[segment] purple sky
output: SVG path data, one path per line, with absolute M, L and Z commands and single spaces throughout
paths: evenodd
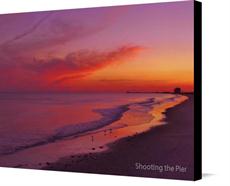
M 49 67 L 58 63 L 56 59 L 62 59 L 72 53 L 82 59 L 73 64 L 75 69 L 83 63 L 87 64 L 80 55 L 82 51 L 94 51 L 89 53 L 94 57 L 108 56 L 108 54 L 118 51 L 125 52 L 119 48 L 126 47 L 128 51 L 133 52 L 132 47 L 144 48 L 143 54 L 135 59 L 143 61 L 141 65 L 148 65 L 150 60 L 156 59 L 156 65 L 160 66 L 169 65 L 162 56 L 167 56 L 174 61 L 182 54 L 186 54 L 185 58 L 191 58 L 193 50 L 193 1 L 184 1 L 184 2 L 152 4 L 110 7 L 102 8 L 94 8 L 71 10 L 29 13 L 0 15 L 0 76 L 1 80 L 0 87 L 0 91 L 25 91 L 31 88 L 35 90 L 45 89 L 53 83 L 44 84 L 44 79 L 51 81 L 60 76 L 73 75 L 73 71 L 66 71 L 62 74 L 52 72 L 57 67 L 51 68 L 50 75 L 46 74 L 40 80 L 37 78 L 39 70 L 29 67 L 37 63 L 44 63 Z M 190 59 L 179 63 L 178 66 L 183 66 L 187 70 L 192 67 L 192 60 Z M 87 73 L 92 74 L 91 71 L 87 69 Z M 88 60 L 89 56 L 82 56 Z M 42 68 L 36 64 L 35 68 Z M 99 61 L 96 64 L 101 68 L 105 67 L 98 65 Z M 125 55 L 121 54 L 120 60 Z M 52 73 L 56 74 L 53 77 Z M 35 85 L 36 81 L 37 87 Z

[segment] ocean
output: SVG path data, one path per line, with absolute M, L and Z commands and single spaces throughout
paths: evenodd
M 76 94 L 72 93 L 64 94 L 60 93 L 38 94 L 34 93 L 29 94 L 1 93 L 0 96 L 0 166 L 12 167 L 35 168 L 41 168 L 64 157 L 73 155 L 99 152 L 108 150 L 108 145 L 126 137 L 136 135 L 157 126 L 166 124 L 165 119 L 165 110 L 185 101 L 188 97 L 181 95 L 153 93 L 109 93 L 105 94 L 99 93 Z

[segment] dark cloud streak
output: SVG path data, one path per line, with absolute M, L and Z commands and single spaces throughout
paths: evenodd
M 17 35 L 13 38 L 7 41 L 2 44 L 1 45 L 1 46 L 5 46 L 11 44 L 11 43 L 21 39 L 32 33 L 45 21 L 52 15 L 52 12 L 49 13 L 43 17 L 29 29 L 22 33 Z

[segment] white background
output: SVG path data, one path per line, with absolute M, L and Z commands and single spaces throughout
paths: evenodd
M 225 186 L 230 186 L 230 95 L 230 0 L 202 0 L 203 4 L 203 179 L 197 182 L 181 181 L 159 179 L 139 178 L 119 176 L 111 176 L 87 174 L 43 171 L 6 168 L 0 168 L 0 186 L 17 185 L 30 186 L 53 185 L 57 186 L 88 185 L 124 185 L 139 185 L 143 186 L 148 185 L 156 185 L 160 186 L 171 185 L 183 186 L 190 185 L 206 185 L 210 186 L 215 185 Z M 165 0 L 0 0 L 0 14 L 5 13 L 57 9 L 103 6 L 112 5 L 149 3 L 163 1 Z

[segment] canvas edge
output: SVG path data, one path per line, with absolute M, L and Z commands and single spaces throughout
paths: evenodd
M 202 178 L 202 3 L 197 1 L 194 1 L 194 181 L 198 180 Z

